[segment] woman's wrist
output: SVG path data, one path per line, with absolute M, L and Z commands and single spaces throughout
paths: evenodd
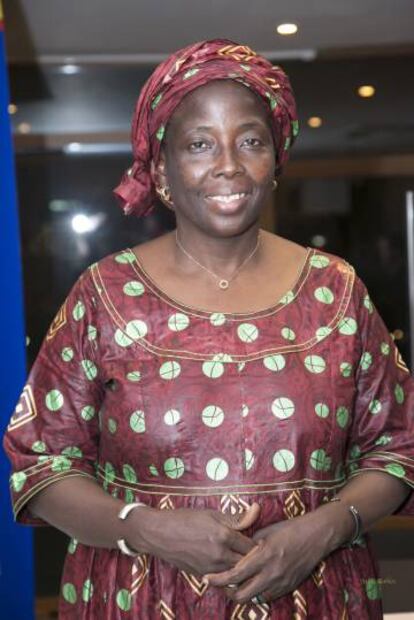
M 328 502 L 320 506 L 314 511 L 308 514 L 308 516 L 315 519 L 322 546 L 323 557 L 327 556 L 341 546 L 347 543 L 353 538 L 355 531 L 355 521 L 346 503 L 337 501 L 339 502 Z
M 139 505 L 130 512 L 127 517 L 122 523 L 122 534 L 121 539 L 123 539 L 129 548 L 133 550 L 137 553 L 151 553 L 151 545 L 150 538 L 147 534 L 147 525 L 153 522 L 158 511 L 149 506 L 143 505 Z

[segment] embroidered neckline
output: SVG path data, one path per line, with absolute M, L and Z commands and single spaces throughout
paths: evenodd
M 219 310 L 208 310 L 185 304 L 167 294 L 146 271 L 142 263 L 130 247 L 126 248 L 127 252 L 132 254 L 133 259 L 129 264 L 137 275 L 141 278 L 148 289 L 156 296 L 175 309 L 190 315 L 208 319 L 214 314 L 225 317 L 226 320 L 233 321 L 249 319 L 260 319 L 274 314 L 295 300 L 306 281 L 312 269 L 310 260 L 317 250 L 308 246 L 306 248 L 306 255 L 293 286 L 280 297 L 277 302 L 265 308 L 251 312 L 223 312 Z M 287 296 L 289 296 L 289 300 L 284 301 Z

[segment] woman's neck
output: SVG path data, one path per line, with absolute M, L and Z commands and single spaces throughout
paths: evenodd
M 230 277 L 244 262 L 252 264 L 260 262 L 261 247 L 260 229 L 257 223 L 239 235 L 215 237 L 194 228 L 190 229 L 177 223 L 177 228 L 172 239 L 175 245 L 174 249 L 175 263 L 178 268 L 188 272 L 200 269 L 200 265 L 210 271 L 223 277 Z

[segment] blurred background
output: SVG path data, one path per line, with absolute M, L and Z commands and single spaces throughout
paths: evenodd
M 122 173 L 131 163 L 129 128 L 135 100 L 152 69 L 171 52 L 198 40 L 223 37 L 248 45 L 286 69 L 297 97 L 301 130 L 279 188 L 263 217 L 263 227 L 284 237 L 343 256 L 356 267 L 410 368 L 414 365 L 414 5 L 413 0 L 222 0 L 35 0 L 7 0 L 3 2 L 10 92 L 9 112 L 13 130 L 23 262 L 28 367 L 33 361 L 49 323 L 77 277 L 89 264 L 107 254 L 158 235 L 174 226 L 174 217 L 160 204 L 148 218 L 129 221 L 119 210 L 111 193 Z M 383 576 L 383 598 L 386 612 L 414 612 L 414 520 L 390 518 L 378 524 L 373 534 Z M 54 618 L 67 537 L 46 527 L 34 530 L 36 618 Z

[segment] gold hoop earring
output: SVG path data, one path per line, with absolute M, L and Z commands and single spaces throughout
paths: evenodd
M 172 210 L 174 210 L 173 202 L 171 198 L 171 195 L 169 187 L 165 186 L 162 187 L 156 186 L 156 192 L 159 197 L 164 204 L 169 208 Z
M 275 178 L 272 182 L 272 189 L 274 192 L 277 188 L 278 186 L 278 182 Z

